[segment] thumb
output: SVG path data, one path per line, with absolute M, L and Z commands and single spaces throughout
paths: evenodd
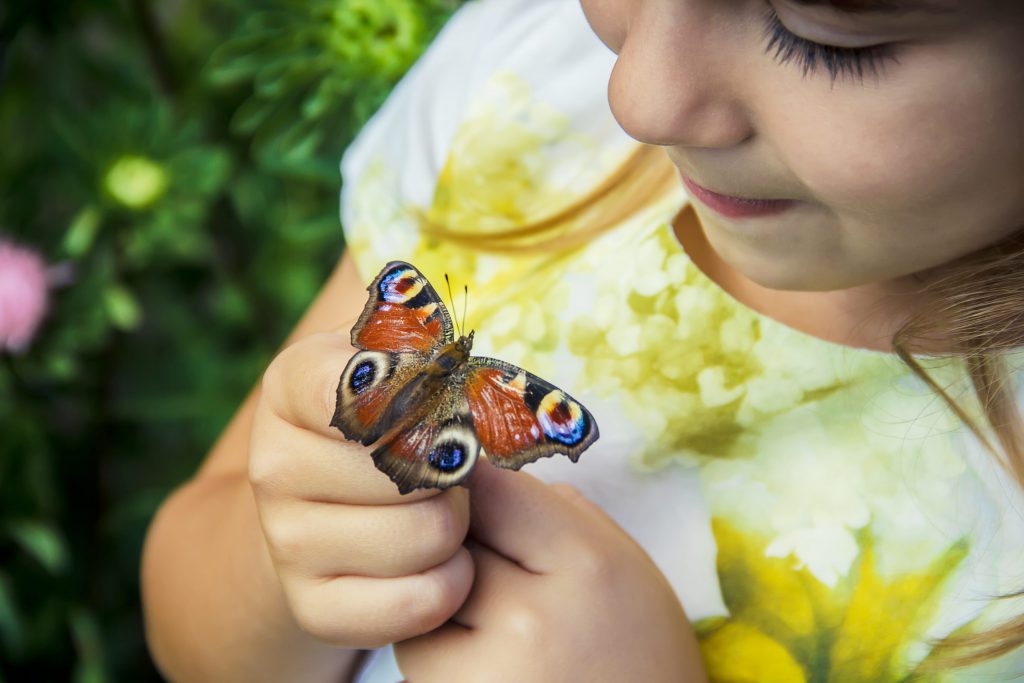
M 470 490 L 470 536 L 500 554 L 537 573 L 551 573 L 562 568 L 566 562 L 566 548 L 574 547 L 583 539 L 590 539 L 598 529 L 608 522 L 614 524 L 598 507 L 569 485 L 551 486 L 524 472 L 516 472 L 498 468 L 485 461 L 477 463 L 466 484 Z
M 549 488 L 560 496 L 574 505 L 589 512 L 602 515 L 607 516 L 603 509 L 591 500 L 581 491 L 577 487 L 565 482 L 558 482 L 549 484 Z

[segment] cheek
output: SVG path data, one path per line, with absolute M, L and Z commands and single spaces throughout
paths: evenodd
M 832 91 L 807 94 L 804 102 L 786 108 L 791 116 L 796 111 L 800 117 L 782 125 L 781 153 L 815 199 L 839 215 L 900 218 L 925 212 L 952 211 L 962 217 L 964 212 L 1005 211 L 1020 200 L 1024 169 L 1024 96 L 1018 76 L 980 78 L 987 65 L 975 62 L 965 71 L 963 59 L 955 65 L 919 59 L 924 66 L 914 69 L 909 67 L 890 83 L 883 79 L 878 86 L 839 84 Z

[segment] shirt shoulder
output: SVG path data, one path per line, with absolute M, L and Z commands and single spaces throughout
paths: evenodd
M 539 132 L 547 142 L 586 138 L 595 142 L 590 148 L 603 147 L 606 140 L 612 139 L 611 156 L 633 144 L 617 125 L 608 109 L 606 87 L 615 56 L 593 33 L 577 0 L 482 0 L 466 3 L 454 14 L 345 151 L 341 161 L 341 216 L 349 247 L 364 268 L 370 259 L 360 258 L 370 244 L 388 243 L 389 254 L 400 256 L 394 247 L 416 240 L 416 224 L 408 219 L 407 208 L 427 209 L 436 201 L 440 176 L 456 150 L 464 153 L 459 158 L 476 160 L 481 144 L 486 157 L 492 158 L 493 146 L 501 144 L 518 154 L 517 139 L 509 138 L 510 125 Z M 565 165 L 588 166 L 580 145 L 549 155 L 543 165 L 558 174 Z

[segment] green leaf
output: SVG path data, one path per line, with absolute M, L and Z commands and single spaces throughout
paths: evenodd
M 69 615 L 71 632 L 78 658 L 73 679 L 74 683 L 106 683 L 111 680 L 107 674 L 103 658 L 103 650 L 99 627 L 95 616 L 88 610 L 81 608 L 74 608 Z
M 0 571 L 0 638 L 8 652 L 17 652 L 22 648 L 24 637 L 24 628 L 15 601 L 10 579 L 4 573 Z
M 178 152 L 171 160 L 169 164 L 176 176 L 180 178 L 180 184 L 195 195 L 204 196 L 212 195 L 219 191 L 229 174 L 232 160 L 224 150 L 217 148 L 195 147 Z
M 32 520 L 18 520 L 9 523 L 8 530 L 11 536 L 22 548 L 25 552 L 32 556 L 49 571 L 53 574 L 61 573 L 66 568 L 68 561 L 68 555 L 64 541 L 57 529 L 44 522 Z
M 141 309 L 135 297 L 128 289 L 121 285 L 114 285 L 105 290 L 103 297 L 105 307 L 111 322 L 115 327 L 127 331 L 135 329 L 140 323 L 142 316 Z
M 232 132 L 241 135 L 248 135 L 253 133 L 267 121 L 275 112 L 276 103 L 263 100 L 252 96 L 247 100 L 235 111 L 230 124 Z
M 58 351 L 54 353 L 46 359 L 46 371 L 54 380 L 65 381 L 74 378 L 78 371 L 78 366 L 75 358 L 67 352 Z
M 328 77 L 321 82 L 311 96 L 302 105 L 302 116 L 307 119 L 319 119 L 330 109 L 338 104 L 343 87 L 339 84 L 341 80 Z
M 92 246 L 101 224 L 102 213 L 96 206 L 90 205 L 85 207 L 76 215 L 64 237 L 63 246 L 64 251 L 72 258 L 77 258 L 86 254 Z

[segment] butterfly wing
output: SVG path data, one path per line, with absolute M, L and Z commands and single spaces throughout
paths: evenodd
M 382 442 L 372 453 L 375 465 L 389 476 L 403 495 L 417 488 L 438 488 L 443 490 L 460 483 L 467 477 L 478 459 L 480 448 L 460 379 L 462 375 L 438 388 L 429 388 L 429 407 L 417 417 L 413 414 L 406 418 L 402 426 L 383 437 Z
M 554 385 L 514 365 L 491 358 L 471 357 L 464 388 L 477 438 L 489 461 L 494 465 L 515 470 L 542 457 L 564 453 L 575 463 L 582 452 L 600 437 L 598 427 L 591 413 L 580 403 Z
M 367 289 L 370 295 L 363 311 L 351 332 L 352 345 L 359 349 L 395 352 L 427 352 L 454 341 L 454 329 L 448 312 L 434 289 L 423 275 L 413 265 L 400 261 L 392 261 L 383 268 Z
M 409 410 L 421 390 L 425 376 L 424 371 L 430 359 L 428 354 L 373 351 L 360 351 L 354 355 L 344 369 L 337 389 L 336 406 L 330 425 L 339 428 L 346 438 L 368 445 L 377 440 Z

